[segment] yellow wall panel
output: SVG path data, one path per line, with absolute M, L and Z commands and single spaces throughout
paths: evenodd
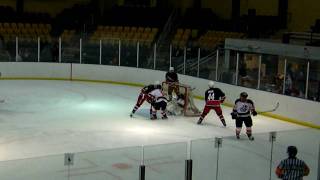
M 16 1 L 12 0 L 0 0 L 0 5 L 3 6 L 9 6 L 13 8 L 15 11 L 16 7 Z
M 29 0 L 25 0 L 24 7 L 24 11 L 27 12 L 44 12 L 48 13 L 52 16 L 54 17 L 55 16 L 63 10 L 63 9 L 72 7 L 75 4 L 81 4 L 89 2 L 89 0 L 69 0 L 63 1 L 59 0 L 55 1 L 54 0 L 50 1 Z
M 250 9 L 256 9 L 256 14 L 259 15 L 277 16 L 278 14 L 278 0 L 240 0 L 240 14 L 242 15 L 247 14 L 249 8 Z
M 308 31 L 310 30 L 310 26 L 315 24 L 316 19 L 320 19 L 320 1 L 318 0 L 289 0 L 288 17 L 288 30 L 291 31 Z
M 232 0 L 202 0 L 202 7 L 205 8 L 210 8 L 220 17 L 224 19 L 230 19 L 232 15 Z

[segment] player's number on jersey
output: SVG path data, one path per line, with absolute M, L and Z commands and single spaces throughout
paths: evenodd
M 207 100 L 210 100 L 208 101 L 213 100 L 214 100 L 214 93 L 210 93 L 208 96 Z

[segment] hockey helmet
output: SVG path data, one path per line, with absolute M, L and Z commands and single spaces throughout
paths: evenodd
M 298 151 L 296 147 L 294 146 L 288 146 L 287 151 L 287 152 L 290 158 L 291 157 L 295 157 L 296 156 Z
M 249 95 L 245 92 L 241 92 L 240 94 L 240 98 L 241 97 L 247 98 L 248 96 Z
M 169 70 L 171 72 L 175 71 L 174 70 L 174 67 L 170 67 Z
M 213 81 L 209 81 L 208 85 L 210 87 L 208 88 L 213 88 L 214 86 L 214 82 Z

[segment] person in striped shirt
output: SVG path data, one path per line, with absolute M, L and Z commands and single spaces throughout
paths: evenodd
M 297 158 L 296 157 L 298 151 L 296 147 L 294 146 L 288 146 L 287 151 L 289 157 L 286 159 L 282 160 L 278 166 L 277 167 L 275 172 L 278 177 L 279 178 L 285 180 L 302 180 L 303 178 L 303 176 L 307 176 L 308 175 L 310 171 L 308 166 L 307 165 L 304 161 Z

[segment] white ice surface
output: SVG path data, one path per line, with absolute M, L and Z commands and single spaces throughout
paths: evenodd
M 196 125 L 197 117 L 176 117 L 170 116 L 168 120 L 149 120 L 149 106 L 146 102 L 137 112 L 133 119 L 129 115 L 136 101 L 140 88 L 117 85 L 95 83 L 60 81 L 9 81 L 1 80 L 0 85 L 0 98 L 6 101 L 0 104 L 0 161 L 60 154 L 68 152 L 83 152 L 133 146 L 150 145 L 183 142 L 200 138 L 212 138 L 218 136 L 227 136 L 224 147 L 239 147 L 246 148 L 247 144 L 254 143 L 256 149 L 252 149 L 247 153 L 254 152 L 259 157 L 264 156 L 269 157 L 269 150 L 268 131 L 280 131 L 278 150 L 280 159 L 285 157 L 286 144 L 295 143 L 303 148 L 307 158 L 315 161 L 311 163 L 316 164 L 317 152 L 312 148 L 319 146 L 319 132 L 300 126 L 261 116 L 254 117 L 254 123 L 253 132 L 256 137 L 255 142 L 249 142 L 245 136 L 243 128 L 241 141 L 235 140 L 234 136 L 235 126 L 233 121 L 230 117 L 231 108 L 223 106 L 223 111 L 226 118 L 227 128 L 223 128 L 216 115 L 212 112 L 207 116 L 203 126 Z M 232 168 L 233 161 L 226 161 L 226 168 Z M 203 107 L 203 101 L 195 101 L 199 108 Z M 224 175 L 218 174 L 225 179 L 230 179 Z M 230 173 L 232 177 L 239 175 Z M 281 131 L 283 135 L 281 140 Z M 306 137 L 308 141 L 304 142 Z

